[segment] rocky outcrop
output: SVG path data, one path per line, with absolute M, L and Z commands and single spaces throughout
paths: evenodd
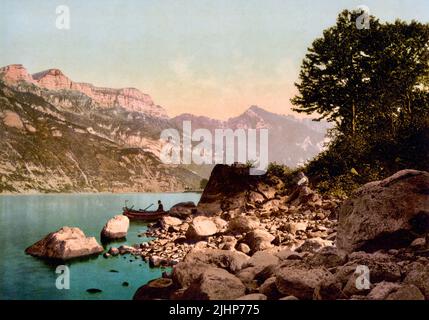
M 368 183 L 356 191 L 352 195 L 341 207 L 339 213 L 339 221 L 337 241 L 338 248 L 350 252 L 359 250 L 372 251 L 385 248 L 395 248 L 408 246 L 416 238 L 429 233 L 429 173 L 415 170 L 403 170 L 384 180 Z
M 33 256 L 45 258 L 65 260 L 92 255 L 98 254 L 103 251 L 103 247 L 99 245 L 94 237 L 86 237 L 84 233 L 79 228 L 67 227 L 63 227 L 55 232 L 49 234 L 44 238 L 26 249 L 25 252 Z
M 34 81 L 32 77 L 28 72 L 24 66 L 20 64 L 13 64 L 0 68 L 0 75 L 3 79 L 5 81 L 8 83 L 14 84 L 18 84 L 20 82 L 34 83 Z
M 129 218 L 123 215 L 117 215 L 112 218 L 108 220 L 108 221 L 103 228 L 101 232 L 101 235 L 102 239 L 110 240 L 117 239 L 121 239 L 126 237 L 129 227 Z

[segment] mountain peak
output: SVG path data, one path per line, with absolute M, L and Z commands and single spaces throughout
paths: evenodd
M 19 82 L 23 81 L 33 83 L 33 79 L 26 69 L 22 64 L 12 64 L 7 66 L 0 68 L 0 74 L 2 75 L 5 82 L 11 84 L 16 84 Z
M 67 89 L 71 89 L 72 85 L 72 81 L 66 76 L 64 74 L 61 70 L 53 68 L 55 69 L 49 69 L 32 75 L 32 78 L 36 81 L 39 86 L 52 90 Z

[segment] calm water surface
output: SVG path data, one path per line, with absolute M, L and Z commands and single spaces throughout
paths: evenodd
M 153 202 L 156 209 L 156 202 L 159 198 L 167 209 L 178 202 L 187 201 L 199 202 L 200 193 L 144 193 L 142 194 L 61 194 L 39 195 L 0 195 L 0 299 L 131 299 L 136 289 L 149 280 L 159 277 L 165 269 L 152 269 L 141 259 L 129 255 L 113 257 L 106 259 L 101 255 L 95 258 L 67 263 L 70 269 L 70 290 L 58 290 L 55 285 L 56 277 L 55 271 L 56 265 L 25 254 L 25 249 L 49 233 L 57 230 L 63 226 L 77 226 L 88 236 L 94 236 L 99 241 L 100 231 L 108 219 L 121 212 L 125 200 L 129 200 L 129 204 L 135 204 L 135 208 L 144 208 Z M 146 224 L 137 222 L 131 222 L 127 238 L 124 242 L 110 244 L 116 246 L 123 244 L 130 245 L 150 240 L 136 236 L 147 229 Z M 102 289 L 102 292 L 93 294 L 85 292 L 90 288 Z M 123 286 L 123 282 L 128 282 L 130 286 Z M 105 245 L 106 250 L 111 246 Z

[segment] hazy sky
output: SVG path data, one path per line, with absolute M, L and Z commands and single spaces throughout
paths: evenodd
M 225 118 L 237 115 L 251 105 L 255 104 L 277 113 L 290 113 L 290 99 L 295 92 L 293 83 L 297 80 L 300 65 L 307 48 L 315 38 L 321 35 L 322 30 L 334 24 L 337 15 L 343 9 L 353 9 L 360 5 L 368 5 L 372 14 L 383 20 L 394 21 L 395 19 L 429 21 L 429 0 L 358 1 L 254 0 L 88 0 L 27 1 L 2 0 L 0 10 L 0 66 L 20 62 L 32 73 L 51 68 L 59 68 L 73 80 L 108 87 L 135 87 L 152 96 L 156 103 L 165 107 L 170 115 L 187 112 L 219 118 Z M 55 26 L 57 5 L 66 5 L 70 7 L 71 21 L 71 30 L 58 30 Z

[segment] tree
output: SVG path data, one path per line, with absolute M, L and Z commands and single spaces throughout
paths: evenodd
M 303 61 L 297 86 L 298 94 L 291 100 L 295 111 L 308 114 L 317 113 L 319 117 L 335 123 L 335 127 L 329 132 L 331 140 L 329 147 L 306 166 L 306 173 L 323 184 L 325 190 L 338 187 L 351 189 L 366 182 L 383 178 L 401 169 L 410 168 L 421 170 L 429 170 L 429 25 L 413 21 L 409 23 L 397 20 L 393 23 L 383 23 L 371 16 L 370 29 L 357 29 L 355 22 L 361 12 L 350 12 L 346 10 L 339 14 L 336 24 L 323 32 L 323 36 L 312 43 Z
M 200 189 L 204 189 L 207 185 L 208 183 L 208 179 L 204 178 L 202 180 L 201 178 L 200 185 Z
M 422 116 L 418 111 L 427 111 L 427 105 L 420 105 L 427 93 L 424 88 L 429 70 L 428 57 L 429 25 L 413 22 L 409 24 L 399 21 L 392 24 L 381 24 L 376 18 L 371 17 L 370 29 L 358 29 L 354 23 L 361 13 L 357 11 L 351 12 L 344 10 L 338 17 L 336 25 L 323 32 L 323 37 L 315 40 L 309 49 L 302 64 L 300 75 L 300 83 L 295 83 L 300 93 L 290 101 L 295 105 L 294 111 L 310 114 L 316 112 L 323 118 L 336 123 L 336 133 L 347 138 L 355 138 L 358 134 L 365 139 L 369 136 L 376 134 L 393 136 L 398 127 Z

